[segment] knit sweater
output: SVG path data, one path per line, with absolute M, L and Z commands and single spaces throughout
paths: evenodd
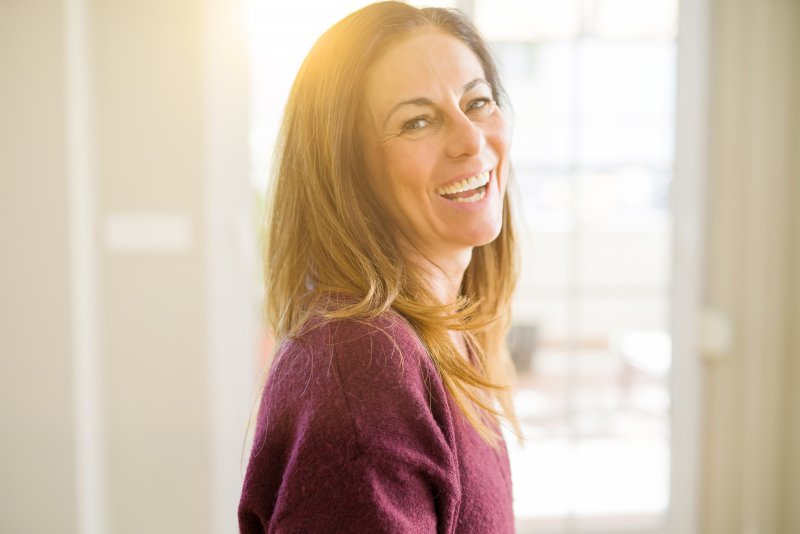
M 317 320 L 298 337 L 284 341 L 277 351 L 264 392 L 239 507 L 239 523 L 242 534 L 269 533 L 394 533 L 501 534 L 514 532 L 510 470 L 505 442 L 495 451 L 470 426 L 449 395 L 424 346 L 406 320 L 393 312 L 368 321 L 344 320 L 325 322 Z

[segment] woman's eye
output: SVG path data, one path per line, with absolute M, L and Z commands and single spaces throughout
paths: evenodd
M 402 126 L 402 130 L 405 131 L 417 130 L 423 128 L 429 124 L 429 120 L 424 116 L 420 116 L 405 122 Z
M 467 107 L 467 111 L 480 110 L 488 107 L 494 102 L 493 99 L 486 97 L 482 97 L 473 100 L 469 103 Z

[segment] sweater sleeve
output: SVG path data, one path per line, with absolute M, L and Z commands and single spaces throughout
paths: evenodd
M 452 421 L 441 381 L 434 378 L 424 348 L 401 319 L 392 318 L 374 323 L 346 321 L 325 324 L 281 347 L 265 388 L 262 407 L 240 505 L 240 527 L 243 532 L 295 533 L 305 532 L 434 533 L 455 514 L 460 496 L 456 459 L 452 451 Z
M 434 534 L 437 530 L 434 488 L 424 471 L 413 465 L 409 465 L 392 458 L 377 458 L 369 456 L 362 456 L 334 469 L 319 469 L 315 480 L 304 490 L 305 498 L 278 516 L 267 531 L 276 534 L 323 532 L 362 533 L 429 533 Z M 288 473 L 284 483 L 293 484 L 300 482 Z

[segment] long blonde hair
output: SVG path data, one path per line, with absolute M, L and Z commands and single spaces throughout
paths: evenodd
M 509 390 L 514 372 L 504 339 L 510 325 L 510 302 L 517 276 L 517 254 L 508 195 L 504 199 L 502 231 L 494 242 L 475 248 L 456 302 L 446 306 L 437 301 L 421 274 L 412 269 L 401 251 L 391 226 L 368 185 L 358 135 L 358 119 L 363 99 L 365 72 L 391 44 L 415 28 L 430 25 L 454 35 L 470 47 L 480 60 L 497 102 L 505 102 L 497 70 L 485 44 L 469 20 L 457 11 L 435 8 L 418 9 L 399 2 L 382 2 L 365 7 L 340 21 L 320 37 L 307 56 L 295 80 L 285 110 L 276 153 L 270 201 L 265 213 L 264 248 L 265 313 L 277 341 L 297 335 L 311 317 L 368 319 L 392 309 L 408 321 L 426 347 L 446 387 L 467 420 L 490 445 L 497 446 L 498 433 L 488 421 L 503 415 L 520 437 Z M 452 342 L 448 330 L 463 331 L 478 365 L 467 364 Z

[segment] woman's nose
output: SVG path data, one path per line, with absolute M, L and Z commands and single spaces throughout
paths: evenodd
M 486 143 L 484 133 L 479 126 L 464 114 L 458 114 L 450 120 L 448 125 L 446 153 L 450 157 L 456 158 L 464 156 L 474 156 L 480 154 Z

